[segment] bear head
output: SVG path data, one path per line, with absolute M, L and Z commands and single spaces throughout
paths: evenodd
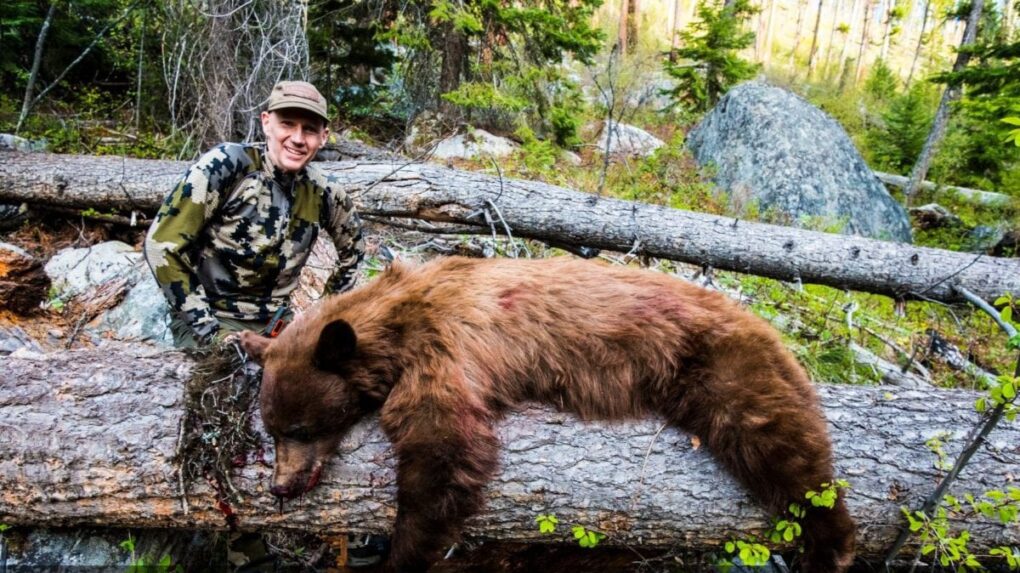
M 374 374 L 361 365 L 358 340 L 351 325 L 343 320 L 335 320 L 323 326 L 317 321 L 299 321 L 284 330 L 277 339 L 267 338 L 250 331 L 239 333 L 238 340 L 245 352 L 264 369 L 259 399 L 262 417 L 267 431 L 274 440 L 276 458 L 271 493 L 282 500 L 293 498 L 310 490 L 318 483 L 324 466 L 342 438 L 358 420 L 378 405 L 380 396 Z

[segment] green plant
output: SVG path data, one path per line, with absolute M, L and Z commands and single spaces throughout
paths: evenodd
M 559 150 L 553 142 L 538 139 L 533 130 L 526 126 L 521 126 L 516 130 L 514 135 L 520 139 L 522 143 L 518 155 L 522 162 L 526 172 L 534 174 L 541 174 L 552 168 L 559 154 Z
M 591 529 L 579 524 L 572 524 L 571 531 L 573 537 L 582 548 L 593 548 L 607 537 L 604 533 Z M 539 527 L 539 531 L 543 534 L 550 534 L 555 533 L 559 520 L 552 514 L 539 514 L 535 520 Z
M 1008 142 L 1012 141 L 1017 147 L 1020 147 L 1020 117 L 1009 116 L 1002 119 L 1002 122 L 1014 127 L 1013 129 L 1009 130 L 1002 141 Z
M 129 532 L 128 538 L 119 544 L 122 549 L 128 552 L 130 556 L 128 567 L 125 573 L 184 573 L 183 565 L 178 564 L 175 566 L 172 561 L 172 557 L 167 554 L 158 559 L 153 558 L 147 555 L 137 555 L 135 541 Z
M 724 551 L 727 555 L 719 561 L 718 566 L 724 571 L 729 571 L 735 564 L 735 557 L 745 566 L 752 567 L 760 567 L 768 564 L 772 551 L 765 541 L 777 546 L 794 546 L 801 538 L 803 531 L 801 523 L 806 514 L 806 510 L 800 503 L 791 503 L 784 514 L 773 518 L 771 528 L 758 536 L 752 536 L 742 539 L 733 539 L 724 544 Z M 830 509 L 834 507 L 839 495 L 839 491 L 850 488 L 849 481 L 840 479 L 833 482 L 820 484 L 819 489 L 806 491 L 805 497 L 814 508 Z
M 918 157 L 928 133 L 933 114 L 933 108 L 928 87 L 918 82 L 905 94 L 891 98 L 888 110 L 881 114 L 882 123 L 867 130 L 865 138 L 868 155 L 871 164 L 880 169 L 897 173 L 908 171 Z
M 875 102 L 883 103 L 888 101 L 896 94 L 898 82 L 895 73 L 884 60 L 879 59 L 874 64 L 865 83 L 864 90 L 867 95 Z
M 700 0 L 697 9 L 697 20 L 681 33 L 683 48 L 679 49 L 664 65 L 667 73 L 676 80 L 677 86 L 668 92 L 678 104 L 690 109 L 707 110 L 717 102 L 728 89 L 740 81 L 753 77 L 760 67 L 741 58 L 739 52 L 753 43 L 755 34 L 741 29 L 757 10 L 746 0 L 736 0 L 722 4 L 707 0 Z

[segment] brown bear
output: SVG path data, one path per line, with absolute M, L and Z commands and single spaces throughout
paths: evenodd
M 324 464 L 351 426 L 369 412 L 381 409 L 381 423 L 397 453 L 398 511 L 387 568 L 399 571 L 424 571 L 456 537 L 460 526 L 482 506 L 484 487 L 496 469 L 498 446 L 492 425 L 507 409 L 528 401 L 544 402 L 587 419 L 619 420 L 655 414 L 701 439 L 722 464 L 771 511 L 782 512 L 790 502 L 804 502 L 805 492 L 833 481 L 831 445 L 812 382 L 768 324 L 724 296 L 660 273 L 563 258 L 540 260 L 478 260 L 450 257 L 415 267 L 396 264 L 361 289 L 329 298 L 298 318 L 274 340 L 247 331 L 240 336 L 244 349 L 265 368 L 259 401 L 266 428 L 275 440 L 276 463 L 271 492 L 282 500 L 305 493 L 318 482 Z M 845 572 L 854 557 L 855 528 L 841 494 L 834 508 L 809 509 L 803 521 L 805 548 L 802 570 L 811 573 Z

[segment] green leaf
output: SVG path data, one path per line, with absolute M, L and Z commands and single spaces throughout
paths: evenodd
M 1020 349 L 1020 334 L 1017 334 L 1009 339 L 1007 343 L 1007 349 L 1012 350 L 1016 350 Z

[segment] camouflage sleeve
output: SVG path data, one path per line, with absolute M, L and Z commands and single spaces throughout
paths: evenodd
M 344 191 L 327 186 L 328 205 L 329 209 L 327 225 L 327 231 L 331 236 L 338 254 L 337 268 L 325 284 L 326 294 L 344 292 L 354 288 L 357 276 L 357 268 L 364 257 L 364 244 L 360 219 L 355 211 L 353 201 Z
M 223 195 L 229 191 L 250 162 L 241 145 L 223 144 L 207 152 L 192 166 L 162 204 L 148 232 L 145 242 L 145 258 L 173 311 L 186 320 L 199 340 L 208 341 L 218 332 L 219 325 L 209 305 L 204 288 L 199 280 L 188 254 L 210 218 L 214 215 Z

